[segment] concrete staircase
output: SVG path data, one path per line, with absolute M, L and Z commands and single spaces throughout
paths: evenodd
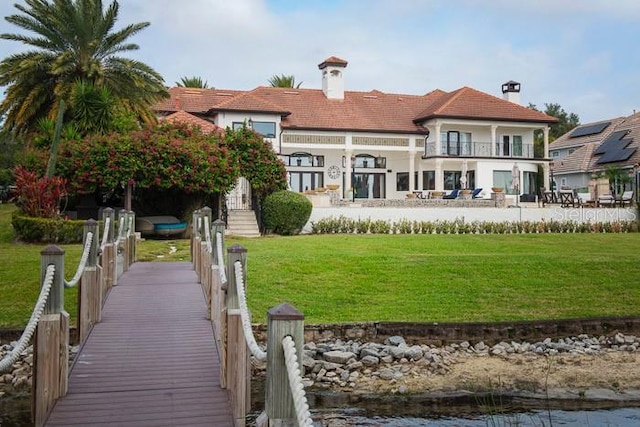
M 245 237 L 259 237 L 260 234 L 255 214 L 253 210 L 229 210 L 227 218 L 227 227 L 226 234 Z

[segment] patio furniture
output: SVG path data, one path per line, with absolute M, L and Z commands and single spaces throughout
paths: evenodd
M 173 236 L 181 234 L 187 229 L 187 222 L 182 222 L 174 216 L 148 216 L 146 217 L 140 217 L 136 218 L 136 230 L 140 232 L 143 235 L 153 235 L 165 237 Z
M 577 193 L 577 196 L 580 202 L 580 205 L 586 207 L 595 207 L 596 205 L 596 201 L 592 199 L 591 194 L 589 193 Z
M 559 190 L 559 196 L 561 207 L 575 207 L 580 205 L 580 201 L 575 194 L 573 190 Z
M 482 198 L 483 197 L 479 194 L 481 193 L 483 189 L 481 188 L 478 188 L 474 189 L 471 195 L 471 198 L 474 199 L 478 198 Z
M 456 199 L 458 196 L 459 190 L 457 189 L 453 189 L 451 193 L 448 194 L 443 196 L 442 199 Z
M 630 207 L 633 201 L 633 191 L 624 191 L 620 199 L 620 205 L 621 207 L 626 205 L 627 203 Z
M 547 204 L 552 204 L 557 202 L 556 194 L 554 192 L 550 191 L 544 191 L 542 194 L 542 201 L 543 207 Z
M 598 197 L 598 206 L 605 207 L 611 207 L 615 205 L 615 198 L 611 195 L 602 195 Z

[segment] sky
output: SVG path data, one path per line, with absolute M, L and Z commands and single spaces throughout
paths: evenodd
M 451 91 L 466 86 L 501 97 L 501 85 L 511 79 L 521 83 L 520 99 L 523 105 L 534 104 L 543 111 L 545 103 L 557 103 L 568 113 L 575 113 L 585 123 L 629 115 L 640 108 L 640 1 L 632 0 L 119 0 L 120 8 L 117 28 L 133 23 L 150 22 L 150 26 L 131 39 L 141 49 L 124 55 L 145 62 L 161 74 L 167 86 L 172 86 L 183 77 L 198 76 L 214 88 L 246 90 L 268 85 L 267 80 L 275 74 L 294 75 L 303 88 L 321 89 L 321 75 L 317 65 L 330 56 L 336 56 L 349 62 L 344 75 L 346 90 L 362 91 L 379 90 L 384 92 L 421 95 L 436 89 Z M 26 50 L 26 46 L 14 41 L 0 40 L 0 58 Z M 0 0 L 0 13 L 3 17 L 18 12 L 13 3 L 25 4 L 23 0 Z M 23 31 L 2 19 L 0 34 Z M 105 5 L 113 0 L 102 0 Z

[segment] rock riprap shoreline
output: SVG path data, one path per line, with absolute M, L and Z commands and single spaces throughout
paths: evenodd
M 365 393 L 439 393 L 503 391 L 525 392 L 532 396 L 560 398 L 629 399 L 640 400 L 640 341 L 636 336 L 619 334 L 597 337 L 582 335 L 554 340 L 550 338 L 536 342 L 501 342 L 490 346 L 481 341 L 473 343 L 467 341 L 443 346 L 409 344 L 400 336 L 389 337 L 382 343 L 335 340 L 330 342 L 307 342 L 304 347 L 305 386 L 310 389 L 323 389 L 346 392 Z M 256 364 L 257 371 L 263 369 L 264 365 Z
M 617 334 L 597 337 L 583 335 L 553 340 L 549 338 L 536 342 L 501 342 L 490 346 L 481 341 L 473 343 L 468 341 L 442 346 L 409 344 L 400 336 L 393 336 L 380 343 L 336 339 L 331 341 L 309 342 L 304 345 L 303 362 L 305 369 L 305 386 L 309 388 L 361 393 L 412 393 L 511 390 L 562 398 L 640 399 L 640 340 L 634 335 Z M 33 346 L 29 346 L 9 372 L 0 373 L 0 397 L 28 391 L 32 386 Z M 9 353 L 17 343 L 13 342 L 0 345 L 0 359 Z M 253 362 L 256 375 L 264 374 L 264 363 Z M 71 347 L 71 359 L 76 354 L 78 347 Z

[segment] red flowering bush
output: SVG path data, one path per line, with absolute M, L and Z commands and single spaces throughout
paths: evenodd
M 239 170 L 235 154 L 231 152 L 218 135 L 205 135 L 197 128 L 179 124 L 164 123 L 137 131 L 89 137 L 82 140 L 69 140 L 61 143 L 58 160 L 57 172 L 68 179 L 72 193 L 82 194 L 91 193 L 99 188 L 108 189 L 118 188 L 130 181 L 138 188 L 179 189 L 187 193 L 215 194 L 231 188 L 237 179 Z
M 245 127 L 234 131 L 227 129 L 225 136 L 225 142 L 230 149 L 237 153 L 240 171 L 240 175 L 244 177 L 250 182 L 255 196 L 261 199 L 274 192 L 280 190 L 285 190 L 287 186 L 285 165 L 278 157 L 276 153 L 273 149 L 270 142 L 265 141 L 262 136 L 252 130 Z
M 16 205 L 27 215 L 32 217 L 51 218 L 58 216 L 60 203 L 62 199 L 66 194 L 65 186 L 66 182 L 64 178 L 56 177 L 49 178 L 45 177 L 40 177 L 34 172 L 29 171 L 21 166 L 17 166 L 14 171 L 15 181 L 17 189 L 17 194 Z

